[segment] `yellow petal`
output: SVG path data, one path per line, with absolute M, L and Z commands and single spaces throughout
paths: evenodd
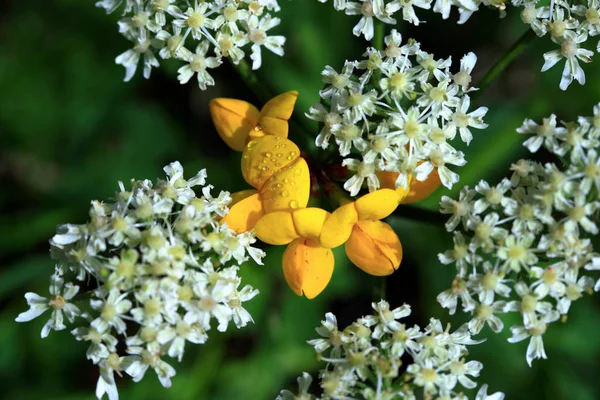
M 294 225 L 299 236 L 304 237 L 308 237 L 318 239 L 320 236 L 324 222 L 329 215 L 328 211 L 318 208 L 303 208 L 292 212 L 292 214 Z
M 320 237 L 321 246 L 328 248 L 334 248 L 340 246 L 349 239 L 353 226 L 358 220 L 358 214 L 353 202 L 342 206 L 335 210 L 325 221 L 323 225 Z
M 422 200 L 431 195 L 437 188 L 441 186 L 441 181 L 437 169 L 434 169 L 430 174 L 428 178 L 424 181 L 420 181 L 413 179 L 410 187 L 410 191 L 406 197 L 401 201 L 401 204 L 408 204 L 417 202 Z
M 260 191 L 262 197 L 264 210 L 268 213 L 275 211 L 294 209 L 305 208 L 308 202 L 310 194 L 310 175 L 308 166 L 306 162 L 303 158 L 298 158 L 291 164 L 278 171 L 268 179 Z
M 242 200 L 255 194 L 258 193 L 257 190 L 251 189 L 246 189 L 248 190 L 244 190 L 236 192 L 235 192 L 230 195 L 232 200 L 230 204 L 229 205 L 230 208 Z
M 291 212 L 283 211 L 279 211 L 266 214 L 255 224 L 255 234 L 260 240 L 268 244 L 277 245 L 282 245 L 287 244 L 300 237 L 296 230 Z
M 283 271 L 285 279 L 292 290 L 299 296 L 303 294 L 309 299 L 314 298 L 323 291 L 329 282 L 333 273 L 334 265 L 334 259 L 332 251 L 320 246 L 318 240 L 309 238 L 299 238 L 289 244 L 283 255 Z
M 246 181 L 252 186 L 257 189 L 261 189 L 267 180 L 274 174 L 292 163 L 300 157 L 300 150 L 294 143 L 287 139 L 275 136 L 263 136 L 261 138 L 251 141 L 244 150 L 241 163 L 242 173 Z
M 221 138 L 228 146 L 237 151 L 243 151 L 246 145 L 250 131 L 254 129 L 257 125 L 259 120 L 259 110 L 251 104 L 241 100 L 225 98 L 217 98 L 210 101 L 209 106 L 210 113 L 217 131 Z
M 265 134 L 278 136 L 287 138 L 289 128 L 288 121 L 292 114 L 298 95 L 298 91 L 288 91 L 273 98 L 263 106 L 260 112 L 259 120 L 258 124 Z
M 355 201 L 355 205 L 358 215 L 359 220 L 379 220 L 388 216 L 397 208 L 399 201 L 399 195 L 395 190 L 389 189 L 380 189 L 360 197 L 360 198 Z
M 399 266 L 402 259 L 402 247 L 399 238 L 389 225 L 380 221 L 372 221 L 367 220 L 361 221 L 354 225 L 352 232 L 345 246 L 346 253 L 349 259 L 358 267 L 365 272 L 377 276 L 383 276 L 392 274 Z
M 255 225 L 264 214 L 261 200 L 258 193 L 249 190 L 244 192 L 254 192 L 254 194 L 238 200 L 234 205 L 230 207 L 229 211 L 221 221 L 221 223 L 227 223 L 230 229 L 231 229 L 238 233 L 246 232 L 254 228 Z M 238 198 L 243 195 L 241 191 L 232 195 L 232 199 L 236 194 Z

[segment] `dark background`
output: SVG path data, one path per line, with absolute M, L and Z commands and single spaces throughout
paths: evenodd
M 48 253 L 48 240 L 61 222 L 86 222 L 90 200 L 112 197 L 120 180 L 162 177 L 162 166 L 179 159 L 191 176 L 200 168 L 208 168 L 209 181 L 219 189 L 234 191 L 246 188 L 239 172 L 239 153 L 232 152 L 218 139 L 208 114 L 207 101 L 218 96 L 237 97 L 261 105 L 227 63 L 213 72 L 218 85 L 202 93 L 193 82 L 182 87 L 176 80 L 177 62 L 163 62 L 147 82 L 138 75 L 131 83 L 123 84 L 124 69 L 113 62 L 130 44 L 117 33 L 117 15 L 108 16 L 90 0 L 4 0 L 0 23 L 0 335 L 0 397 L 8 399 L 92 399 L 98 370 L 85 358 L 85 344 L 76 342 L 68 332 L 54 332 L 44 341 L 38 337 L 45 318 L 26 324 L 16 324 L 13 319 L 27 307 L 22 294 L 29 290 L 45 295 L 53 265 Z M 170 390 L 161 387 L 151 370 L 140 384 L 126 379 L 119 382 L 122 399 L 273 399 L 281 388 L 295 388 L 295 377 L 303 371 L 316 372 L 320 366 L 306 340 L 316 337 L 314 330 L 326 311 L 335 311 L 342 327 L 369 311 L 375 280 L 349 264 L 341 248 L 336 251 L 336 269 L 330 286 L 313 302 L 297 297 L 288 289 L 282 277 L 280 263 L 283 248 L 269 248 L 265 266 L 244 265 L 244 279 L 262 291 L 248 306 L 256 323 L 240 331 L 221 335 L 214 331 L 205 346 L 188 346 Z M 542 54 L 555 46 L 546 38 L 536 41 L 478 100 L 478 105 L 487 105 L 489 129 L 477 132 L 467 152 L 468 165 L 460 169 L 461 185 L 475 185 L 481 178 L 495 182 L 507 174 L 510 164 L 526 154 L 515 131 L 525 117 L 540 119 L 554 112 L 564 121 L 591 114 L 593 105 L 600 100 L 600 64 L 585 66 L 588 83 L 584 88 L 574 83 L 566 93 L 557 88 L 564 61 L 543 76 L 539 71 L 543 63 Z M 600 316 L 598 300 L 589 296 L 574 304 L 567 323 L 552 324 L 544 338 L 549 361 L 536 361 L 532 369 L 525 362 L 526 343 L 508 344 L 510 319 L 504 332 L 496 336 L 486 327 L 482 333 L 489 341 L 473 348 L 471 357 L 485 363 L 480 381 L 489 383 L 492 391 L 503 390 L 511 399 L 600 399 L 597 363 L 600 357 Z M 357 59 L 367 44 L 350 32 L 358 18 L 334 12 L 332 5 L 310 0 L 280 0 L 282 25 L 276 30 L 287 37 L 285 58 L 266 55 L 259 75 L 273 94 L 294 89 L 300 92 L 295 117 L 299 119 L 318 98 L 321 70 L 328 64 L 339 70 L 345 59 Z M 395 306 L 407 302 L 413 305 L 413 322 L 426 325 L 430 316 L 450 321 L 434 297 L 450 285 L 454 268 L 440 265 L 435 254 L 451 247 L 451 237 L 441 225 L 394 217 L 389 220 L 402 240 L 405 256 L 400 270 L 387 280 L 388 300 Z M 404 38 L 413 37 L 422 43 L 422 48 L 438 57 L 453 56 L 457 66 L 461 55 L 473 50 L 479 57 L 474 82 L 528 29 L 513 11 L 504 20 L 488 9 L 476 13 L 467 24 L 457 27 L 454 13 L 449 21 L 419 9 L 418 13 L 428 22 L 417 27 L 397 25 Z M 435 211 L 445 188 L 418 206 Z M 454 328 L 466 320 L 464 316 L 452 319 Z

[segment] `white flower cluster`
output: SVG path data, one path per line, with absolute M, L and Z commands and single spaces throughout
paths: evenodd
M 408 327 L 399 321 L 411 314 L 410 306 L 406 305 L 393 309 L 385 300 L 372 304 L 374 315 L 363 317 L 341 331 L 338 329 L 336 317 L 331 313 L 327 313 L 321 327 L 316 329 L 321 338 L 309 341 L 317 353 L 320 360 L 327 362 L 319 377 L 323 397 L 312 396 L 308 392 L 312 379 L 306 372 L 298 380 L 300 388 L 298 395 L 283 389 L 278 400 L 339 399 L 390 399 L 443 398 L 464 399 L 473 398 L 462 393 L 463 388 L 474 389 L 478 384 L 472 379 L 478 377 L 483 366 L 479 361 L 465 361 L 469 345 L 481 343 L 472 339 L 468 329 L 464 326 L 450 334 L 448 326 L 445 330 L 439 320 L 434 319 L 423 329 L 418 326 Z M 482 385 L 474 398 L 478 400 L 500 400 L 505 397 L 501 392 L 487 396 L 487 385 Z M 404 369 L 402 357 L 409 363 Z
M 99 400 L 106 394 L 110 400 L 119 399 L 113 373 L 125 372 L 138 383 L 149 368 L 154 370 L 163 386 L 169 387 L 176 370 L 162 357 L 182 359 L 186 342 L 201 344 L 206 342 L 212 321 L 216 320 L 218 331 L 225 332 L 231 320 L 239 328 L 252 321 L 252 317 L 243 307 L 243 303 L 257 295 L 259 291 L 249 286 L 241 288 L 237 265 L 248 260 L 248 254 L 259 264 L 264 252 L 250 246 L 257 240 L 251 233 L 237 234 L 217 220 L 228 212 L 229 193 L 222 191 L 216 199 L 210 193 L 212 185 L 205 185 L 206 171 L 202 170 L 190 180 L 185 180 L 182 166 L 176 161 L 164 168 L 168 180 L 159 180 L 155 187 L 150 180 L 131 181 L 131 190 L 126 190 L 122 182 L 114 202 L 92 202 L 89 223 L 82 225 L 62 225 L 50 242 L 53 257 L 59 261 L 51 280 L 49 299 L 30 292 L 25 295 L 30 309 L 16 317 L 18 322 L 30 321 L 48 310 L 53 311 L 42 331 L 43 338 L 51 331 L 69 328 L 76 339 L 90 344 L 85 356 L 101 369 L 96 391 Z M 197 197 L 192 187 L 202 185 L 202 197 Z
M 443 196 L 440 211 L 452 215 L 445 227 L 454 233 L 454 248 L 438 256 L 443 264 L 455 264 L 458 273 L 451 287 L 438 296 L 438 301 L 453 314 L 460 302 L 464 311 L 473 315 L 468 327 L 473 334 L 478 333 L 486 324 L 496 333 L 504 328 L 498 313 L 519 313 L 523 323 L 511 327 L 512 336 L 508 341 L 517 342 L 531 337 L 526 356 L 528 364 L 538 358 L 546 358 L 542 337 L 550 323 L 566 317 L 572 302 L 589 293 L 600 290 L 600 281 L 595 281 L 586 271 L 600 270 L 600 259 L 594 251 L 590 238 L 600 232 L 596 223 L 600 204 L 600 158 L 597 153 L 600 143 L 600 105 L 594 106 L 594 117 L 581 117 L 575 122 L 564 123 L 558 127 L 554 114 L 539 124 L 527 119 L 518 131 L 523 134 L 534 134 L 523 143 L 532 152 L 538 151 L 542 146 L 560 160 L 555 163 L 539 164 L 529 160 L 521 160 L 511 166 L 512 176 L 493 186 L 482 180 L 474 189 L 464 187 L 457 201 Z
M 512 0 L 514 5 L 522 7 L 521 20 L 526 24 L 530 25 L 532 30 L 540 37 L 549 34 L 552 41 L 561 48 L 548 52 L 544 54 L 545 63 L 542 68 L 542 72 L 548 70 L 564 58 L 565 63 L 559 87 L 564 91 L 575 80 L 581 84 L 585 85 L 585 74 L 578 61 L 589 63 L 593 55 L 593 51 L 582 47 L 590 37 L 594 37 L 600 35 L 600 0 L 585 0 L 578 2 L 570 2 L 563 0 L 552 0 L 549 5 L 536 0 Z M 600 51 L 600 42 L 596 46 L 596 51 Z
M 116 57 L 116 63 L 124 66 L 126 70 L 125 81 L 129 81 L 134 76 L 141 58 L 143 65 L 143 76 L 148 79 L 152 68 L 160 66 L 156 55 L 163 59 L 175 58 L 187 63 L 178 70 L 180 83 L 185 84 L 196 75 L 199 87 L 203 90 L 216 83 L 208 71 L 221 65 L 223 57 L 228 57 L 236 65 L 247 56 L 244 48 L 250 47 L 253 70 L 261 67 L 261 48 L 264 47 L 280 56 L 284 54 L 283 46 L 286 39 L 282 36 L 269 36 L 269 31 L 280 23 L 279 19 L 271 16 L 270 12 L 280 11 L 276 0 L 101 0 L 95 4 L 110 13 L 121 7 L 123 17 L 119 22 L 119 32 L 132 42 L 133 48 Z
M 437 59 L 431 54 L 421 50 L 418 42 L 410 40 L 403 45 L 400 33 L 394 30 L 385 39 L 386 49 L 381 51 L 369 47 L 361 61 L 346 61 L 340 73 L 328 65 L 322 73 L 326 86 L 320 93 L 322 101 L 310 108 L 308 117 L 321 123 L 323 127 L 316 139 L 316 146 L 326 149 L 333 137 L 341 156 L 345 157 L 342 165 L 355 173 L 343 186 L 354 196 L 359 192 L 366 180 L 370 192 L 381 187 L 376 171 L 391 171 L 399 173 L 395 187 L 407 187 L 413 175 L 420 181 L 426 180 L 432 171 L 436 169 L 444 186 L 449 188 L 459 180 L 458 174 L 450 170 L 449 166 L 463 166 L 466 162 L 463 153 L 455 149 L 450 143 L 458 135 L 462 141 L 468 144 L 472 138 L 471 128 L 482 129 L 488 126 L 482 121 L 488 110 L 485 106 L 470 112 L 470 98 L 468 93 L 476 89 L 471 86 L 471 74 L 477 60 L 476 54 L 470 53 L 461 58 L 459 71 L 451 73 L 452 58 Z
M 352 30 L 355 36 L 364 36 L 366 40 L 371 40 L 374 35 L 374 25 L 377 20 L 387 24 L 396 25 L 398 21 L 394 18 L 396 14 L 405 21 L 418 26 L 421 21 L 416 14 L 415 8 L 428 9 L 432 8 L 433 0 L 333 0 L 334 8 L 339 11 L 344 11 L 346 15 L 359 15 L 362 17 Z M 452 6 L 456 7 L 460 15 L 458 23 L 461 24 L 465 23 L 471 16 L 482 5 L 492 8 L 497 8 L 503 16 L 505 7 L 503 1 L 485 0 L 435 0 L 435 4 L 433 4 L 433 12 L 441 14 L 444 20 L 449 18 Z M 324 4 L 327 0 L 317 0 Z

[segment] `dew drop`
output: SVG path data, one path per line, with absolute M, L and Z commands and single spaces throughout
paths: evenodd
M 283 186 L 283 184 L 279 183 L 277 183 L 276 186 L 278 188 L 282 188 Z
M 289 207 L 293 209 L 297 209 L 298 208 L 298 204 L 297 201 L 293 200 L 291 202 L 290 200 Z
M 288 154 L 292 157 L 295 157 L 297 154 L 297 152 L 293 151 L 292 151 Z
M 289 192 L 285 190 L 281 192 L 281 196 L 283 197 L 287 197 L 289 196 Z
M 276 155 L 277 157 L 281 157 L 284 155 L 281 153 L 277 153 Z
M 268 158 L 272 157 L 272 153 L 271 152 L 267 152 L 263 155 L 266 155 L 264 156 Z
M 243 159 L 247 159 L 250 157 L 246 154 L 244 154 L 243 157 Z
M 286 157 L 288 161 L 289 159 L 289 161 L 293 160 L 293 157 L 290 155 Z

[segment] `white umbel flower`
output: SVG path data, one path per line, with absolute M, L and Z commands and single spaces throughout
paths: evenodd
M 51 240 L 52 254 L 59 262 L 51 279 L 50 299 L 31 293 L 25 295 L 31 309 L 17 316 L 17 322 L 26 322 L 52 309 L 51 319 L 41 331 L 44 338 L 51 329 L 64 330 L 70 324 L 70 331 L 76 340 L 88 342 L 86 357 L 98 366 L 100 374 L 95 392 L 99 399 L 106 395 L 112 400 L 117 400 L 118 394 L 114 373 L 124 372 L 136 381 L 143 379 L 148 368 L 154 370 L 163 386 L 169 387 L 176 371 L 167 358 L 182 360 L 188 343 L 204 344 L 217 320 L 217 330 L 223 332 L 232 326 L 231 321 L 240 329 L 253 320 L 243 305 L 259 293 L 249 285 L 241 286 L 242 280 L 239 276 L 239 265 L 252 258 L 260 264 L 265 252 L 251 246 L 257 241 L 253 232 L 238 234 L 219 222 L 219 218 L 227 214 L 231 198 L 227 191 L 212 196 L 205 169 L 186 179 L 180 162 L 174 162 L 164 167 L 166 178 L 155 183 L 149 180 L 132 180 L 129 189 L 121 182 L 114 201 L 93 201 L 90 211 L 90 222 L 81 225 L 63 224 Z M 74 282 L 84 282 L 89 291 L 79 294 L 80 284 Z M 81 313 L 75 303 L 85 304 L 87 312 Z

